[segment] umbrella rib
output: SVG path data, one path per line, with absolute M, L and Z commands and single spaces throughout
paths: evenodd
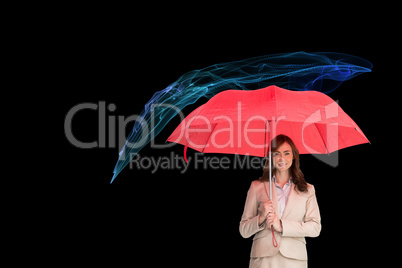
M 267 125 L 268 121 L 266 121 L 265 124 L 265 128 L 264 143 L 264 149 L 263 147 L 264 153 L 263 151 L 264 156 L 268 158 L 267 147 Z
M 204 152 L 204 151 L 206 147 L 206 146 L 208 143 L 213 132 L 217 125 L 217 122 L 211 131 L 209 136 L 208 137 L 208 138 L 205 143 L 204 147 L 202 151 L 203 154 Z
M 314 123 L 314 127 L 315 126 L 317 130 L 320 135 L 321 139 L 323 142 L 325 149 L 326 149 L 326 153 L 329 154 L 329 150 L 328 149 L 325 141 L 324 138 L 323 138 L 321 133 L 319 129 L 318 128 L 316 123 Z

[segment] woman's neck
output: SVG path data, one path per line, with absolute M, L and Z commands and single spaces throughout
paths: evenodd
M 283 188 L 284 185 L 289 182 L 290 178 L 290 174 L 289 170 L 281 171 L 276 170 L 275 174 L 275 178 L 276 182 L 279 186 Z

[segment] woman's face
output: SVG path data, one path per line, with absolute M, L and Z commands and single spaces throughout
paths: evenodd
M 275 168 L 279 171 L 284 171 L 290 168 L 292 164 L 293 160 L 293 153 L 290 145 L 286 142 L 285 142 L 274 151 L 272 152 L 273 158 L 273 163 Z

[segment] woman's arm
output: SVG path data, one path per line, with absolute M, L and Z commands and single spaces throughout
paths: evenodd
M 252 183 L 248 192 L 244 209 L 239 228 L 240 233 L 242 237 L 246 238 L 250 237 L 265 227 L 265 223 L 260 226 L 259 225 L 259 221 L 260 215 L 257 215 L 258 211 L 258 205 L 256 197 L 256 195 L 254 187 L 254 183 Z
M 321 228 L 321 219 L 318 205 L 316 197 L 315 192 L 314 186 L 311 186 L 311 190 L 309 192 L 309 197 L 306 206 L 306 212 L 304 222 L 294 221 L 285 219 L 281 219 L 283 231 L 282 229 L 282 236 L 293 237 L 316 237 L 320 234 Z

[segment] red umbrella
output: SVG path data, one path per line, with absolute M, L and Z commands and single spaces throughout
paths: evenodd
M 197 108 L 184 119 L 170 136 L 167 141 L 179 143 L 205 153 L 222 153 L 248 155 L 266 157 L 268 145 L 275 135 L 283 134 L 288 136 L 293 140 L 301 154 L 319 154 L 330 153 L 346 147 L 369 142 L 358 126 L 342 109 L 334 100 L 322 93 L 315 91 L 293 91 L 280 88 L 276 86 L 271 86 L 253 91 L 235 90 L 227 90 L 216 95 L 205 104 Z
M 317 154 L 330 153 L 346 147 L 369 142 L 359 127 L 341 108 L 334 100 L 322 93 L 315 91 L 293 91 L 273 86 L 252 91 L 236 90 L 227 90 L 216 95 L 205 104 L 197 108 L 186 117 L 173 132 L 167 141 L 178 143 L 185 145 L 185 160 L 187 147 L 206 153 L 221 153 L 249 155 L 264 157 L 272 154 L 268 145 L 276 135 L 283 134 L 290 137 L 298 148 L 300 154 Z M 270 174 L 269 179 L 270 192 L 268 196 L 271 200 L 272 157 L 269 157 Z
M 222 153 L 248 155 L 263 157 L 267 155 L 268 144 L 276 135 L 283 134 L 289 136 L 294 142 L 298 149 L 300 154 L 327 154 L 346 147 L 369 142 L 359 127 L 342 109 L 334 100 L 322 93 L 315 91 L 293 91 L 273 86 L 251 91 L 237 90 L 228 90 L 220 93 L 211 98 L 208 102 L 191 112 L 179 125 L 166 141 L 178 143 L 185 145 L 185 160 L 187 147 L 206 153 Z

